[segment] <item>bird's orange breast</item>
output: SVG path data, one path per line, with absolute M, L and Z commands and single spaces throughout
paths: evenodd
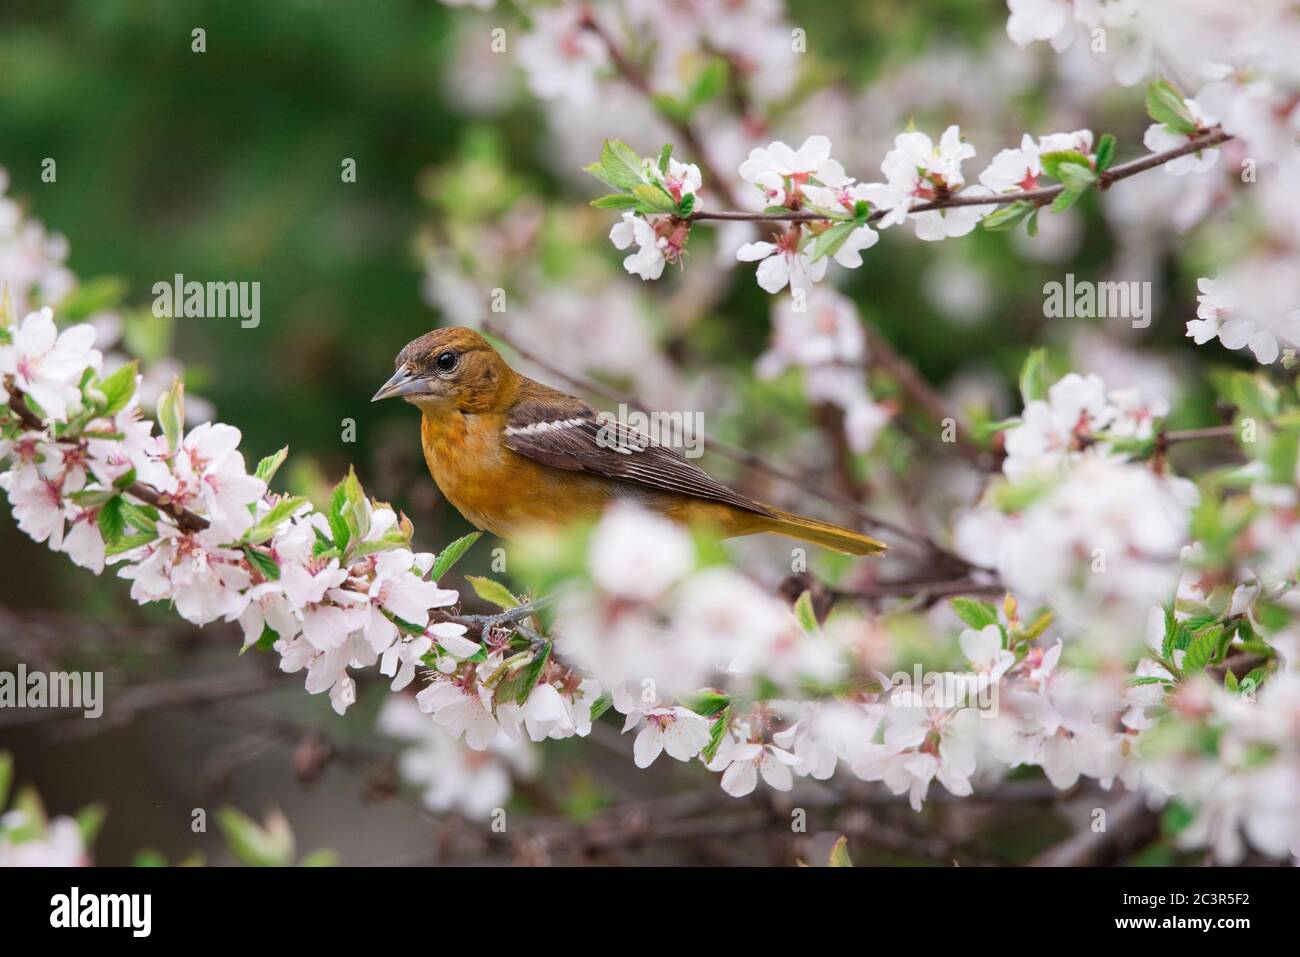
M 444 496 L 475 526 L 504 538 L 513 538 L 530 526 L 561 524 L 597 515 L 616 493 L 615 483 L 597 476 L 552 468 L 525 458 L 506 447 L 503 441 L 504 419 L 500 414 L 453 413 L 423 416 L 421 429 L 423 453 L 430 472 Z

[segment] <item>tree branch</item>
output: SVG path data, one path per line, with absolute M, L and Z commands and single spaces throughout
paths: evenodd
M 170 517 L 184 531 L 192 533 L 206 529 L 210 525 L 206 519 L 172 502 L 164 493 L 144 483 L 138 481 L 132 483 L 122 491 L 156 508 Z M 35 431 L 44 431 L 45 423 L 33 413 L 21 391 L 10 389 L 9 407 L 25 428 Z M 62 440 L 51 438 L 52 442 L 58 443 Z
M 1234 137 L 1216 126 L 1194 137 L 1180 147 L 1145 156 L 1111 168 L 1098 176 L 1098 188 L 1104 191 L 1114 184 L 1137 174 L 1160 166 L 1180 157 L 1220 145 Z M 1065 185 L 1059 185 L 987 196 L 952 196 L 910 207 L 910 213 L 914 213 L 974 206 L 997 206 L 1028 202 L 1040 207 L 1049 204 L 1065 191 Z M 774 213 L 737 211 L 719 211 L 700 209 L 685 218 L 691 221 L 805 222 L 824 222 L 832 219 L 822 213 L 804 210 Z M 879 221 L 890 212 L 882 209 L 873 212 L 866 218 L 868 223 Z
M 681 139 L 691 159 L 697 163 L 708 186 L 729 206 L 738 205 L 725 178 L 719 174 L 718 169 L 714 166 L 702 141 L 688 120 L 670 114 L 661 108 L 655 94 L 643 72 L 633 63 L 610 35 L 599 23 L 590 7 L 584 7 L 581 16 L 581 26 L 589 31 L 603 43 L 615 68 L 625 81 L 646 98 L 661 118 L 673 128 Z

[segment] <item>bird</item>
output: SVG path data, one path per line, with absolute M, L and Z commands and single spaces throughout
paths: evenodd
M 673 449 L 595 409 L 582 400 L 528 378 L 511 368 L 486 338 L 469 327 L 438 328 L 408 343 L 395 358 L 395 374 L 376 392 L 371 401 L 400 397 L 421 411 L 421 443 L 427 467 L 443 496 L 473 525 L 510 542 L 537 526 L 562 526 L 576 520 L 593 519 L 615 502 L 630 502 L 684 524 L 712 526 L 723 538 L 771 532 L 852 555 L 880 555 L 887 545 L 860 532 L 776 508 L 744 496 L 716 480 Z

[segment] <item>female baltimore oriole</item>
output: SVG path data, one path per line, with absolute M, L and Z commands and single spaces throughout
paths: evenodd
M 670 449 L 594 410 L 581 400 L 529 379 L 512 370 L 483 337 L 468 328 L 437 329 L 409 343 L 396 357 L 396 372 L 371 401 L 401 396 L 422 410 L 421 440 L 426 463 L 442 494 L 474 525 L 508 540 L 532 525 L 553 525 L 597 515 L 612 499 L 627 499 L 679 521 L 714 526 L 726 537 L 770 531 L 854 555 L 880 554 L 887 546 L 863 534 L 752 501 L 723 485 Z

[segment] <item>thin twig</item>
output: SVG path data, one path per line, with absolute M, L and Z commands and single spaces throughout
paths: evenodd
M 1114 167 L 1098 175 L 1097 187 L 1104 191 L 1113 184 L 1186 155 L 1217 146 L 1233 138 L 1220 127 L 1215 127 L 1199 134 L 1179 147 L 1145 156 Z M 953 195 L 937 200 L 912 206 L 908 212 L 914 213 L 975 206 L 997 206 L 1028 202 L 1040 207 L 1049 204 L 1065 191 L 1065 185 L 1060 184 L 1023 191 L 979 196 Z M 686 217 L 690 221 L 806 222 L 824 222 L 832 219 L 823 213 L 805 210 L 774 212 L 721 211 L 701 209 Z M 866 222 L 873 223 L 885 217 L 890 210 L 880 209 L 868 215 Z
M 1161 433 L 1163 443 L 1167 445 L 1187 441 L 1217 438 L 1231 438 L 1237 436 L 1237 428 L 1234 424 L 1193 429 L 1170 431 Z
M 980 467 L 989 468 L 991 458 L 973 439 L 959 417 L 950 409 L 942 396 L 929 385 L 912 364 L 899 355 L 886 338 L 869 324 L 864 324 L 868 345 L 868 363 L 887 371 L 898 383 L 908 397 L 930 417 L 942 425 L 946 419 L 953 421 L 955 445 Z
M 738 205 L 725 178 L 721 176 L 713 164 L 701 139 L 689 121 L 662 109 L 646 76 L 628 57 L 606 30 L 602 27 L 589 7 L 584 7 L 579 24 L 602 41 L 615 68 L 625 81 L 644 97 L 656 110 L 660 117 L 674 129 L 680 137 L 691 159 L 699 166 L 710 189 L 714 190 L 727 206 Z
M 1095 829 L 1093 816 L 1089 814 L 1086 822 L 1071 837 L 1043 852 L 1029 862 L 1030 866 L 1050 867 L 1069 866 L 1094 866 L 1107 863 L 1121 853 L 1133 849 L 1152 837 L 1157 828 L 1156 817 L 1147 807 L 1145 798 L 1140 793 L 1126 793 L 1121 795 L 1111 807 L 1105 810 L 1104 827 L 1099 831 Z

